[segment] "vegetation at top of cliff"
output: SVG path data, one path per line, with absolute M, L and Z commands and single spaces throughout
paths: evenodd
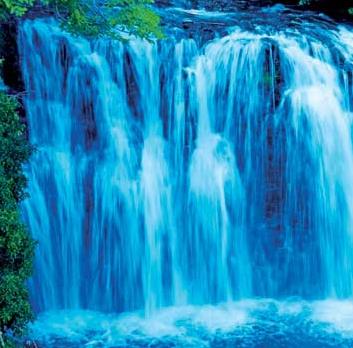
M 2 19 L 6 18 L 8 14 L 11 14 L 17 16 L 21 16 L 25 14 L 29 8 L 33 6 L 34 4 L 34 0 L 0 0 L 0 15 Z
M 98 2 L 94 0 L 42 0 L 39 4 L 41 9 L 47 9 L 53 12 L 61 22 L 64 28 L 72 33 L 88 37 L 97 37 L 106 36 L 121 39 L 121 31 L 147 39 L 157 38 L 158 39 L 163 38 L 163 33 L 160 24 L 160 17 L 154 13 L 150 6 L 154 0 L 103 0 Z M 22 16 L 36 4 L 35 0 L 0 0 L 0 18 L 5 18 L 9 16 Z
M 23 164 L 28 160 L 32 150 L 25 137 L 25 128 L 21 121 L 17 111 L 19 105 L 15 98 L 0 92 L 0 266 L 0 346 L 7 344 L 2 338 L 2 333 L 10 331 L 14 334 L 21 334 L 27 322 L 33 317 L 28 299 L 28 293 L 25 283 L 32 270 L 32 262 L 34 251 L 34 243 L 20 219 L 20 215 L 18 205 L 21 200 L 25 198 L 26 179 L 22 170 Z

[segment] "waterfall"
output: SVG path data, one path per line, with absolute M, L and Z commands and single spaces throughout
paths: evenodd
M 147 316 L 166 306 L 209 305 L 256 297 L 283 298 L 298 296 L 305 299 L 350 298 L 353 294 L 353 150 L 352 146 L 353 50 L 353 30 L 343 27 L 332 28 L 324 22 L 281 28 L 268 24 L 251 29 L 231 26 L 227 32 L 210 40 L 201 40 L 196 36 L 170 35 L 168 39 L 153 43 L 134 38 L 127 43 L 104 40 L 86 41 L 63 32 L 52 19 L 24 20 L 18 36 L 26 94 L 25 101 L 30 141 L 38 148 L 27 168 L 30 198 L 23 205 L 24 218 L 38 243 L 34 275 L 30 282 L 32 302 L 37 312 L 59 309 L 85 309 L 113 312 L 143 310 Z

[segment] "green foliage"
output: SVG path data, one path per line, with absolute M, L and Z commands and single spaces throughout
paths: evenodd
M 151 10 L 147 8 L 144 5 L 136 4 L 122 8 L 116 15 L 111 18 L 110 23 L 112 27 L 119 26 L 124 30 L 133 34 L 136 36 L 148 39 L 150 38 L 151 34 L 158 39 L 165 37 L 160 27 L 160 20 L 158 16 Z
M 3 347 L 6 348 L 18 348 L 18 344 L 17 346 L 16 343 L 13 341 L 9 339 L 6 339 L 3 343 Z
M 32 319 L 32 313 L 30 305 L 28 301 L 28 292 L 26 288 L 23 284 L 23 278 L 13 272 L 9 272 L 2 277 L 2 282 L 0 285 L 0 296 L 1 300 L 0 313 L 1 323 L 3 327 L 11 327 L 16 334 L 21 334 L 25 325 L 26 325 L 29 319 Z
M 67 12 L 66 18 L 62 23 L 64 28 L 72 33 L 90 37 L 95 37 L 106 36 L 120 39 L 121 38 L 117 30 L 118 29 L 128 32 L 132 34 L 146 39 L 157 38 L 162 38 L 163 34 L 160 25 L 160 18 L 147 6 L 154 1 L 148 0 L 108 0 L 96 6 L 94 1 L 86 0 L 56 0 L 55 5 L 59 12 Z
M 12 15 L 19 16 L 20 16 L 24 15 L 27 11 L 27 10 L 33 6 L 35 1 L 33 0 L 0 0 L 0 13 L 4 16 L 6 12 Z
M 25 197 L 24 190 L 26 183 L 26 179 L 22 171 L 22 165 L 29 157 L 32 149 L 28 145 L 25 136 L 25 127 L 21 122 L 16 110 L 18 106 L 16 99 L 8 96 L 4 93 L 0 93 L 0 138 L 0 167 L 6 174 L 9 179 L 8 184 L 16 201 L 20 201 Z
M 25 196 L 26 180 L 22 170 L 23 163 L 27 161 L 33 149 L 28 145 L 25 135 L 25 129 L 17 112 L 18 105 L 16 99 L 0 92 L 0 266 L 0 332 L 4 332 L 8 328 L 18 335 L 22 332 L 27 322 L 32 319 L 32 314 L 28 299 L 28 293 L 25 282 L 32 272 L 32 261 L 34 253 L 34 243 L 20 219 L 18 204 Z M 10 346 L 9 341 L 5 345 Z
M 107 36 L 120 39 L 121 38 L 116 29 L 126 31 L 132 34 L 146 39 L 159 38 L 163 38 L 163 33 L 160 26 L 160 19 L 149 7 L 153 2 L 153 0 L 103 0 L 98 3 L 94 0 L 40 0 L 39 4 L 44 7 L 48 7 L 55 11 L 62 24 L 63 28 L 70 32 L 78 35 L 97 38 L 96 37 Z M 5 18 L 9 15 L 13 15 L 19 17 L 24 15 L 34 4 L 35 0 L 0 0 L 0 17 Z

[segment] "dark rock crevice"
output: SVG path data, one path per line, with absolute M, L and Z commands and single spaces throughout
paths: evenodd
M 14 19 L 9 20 L 0 24 L 0 56 L 3 60 L 1 71 L 1 75 L 5 84 L 9 89 L 10 94 L 18 94 L 24 92 L 24 84 L 22 78 L 19 55 L 18 47 L 17 43 L 18 25 L 18 21 Z

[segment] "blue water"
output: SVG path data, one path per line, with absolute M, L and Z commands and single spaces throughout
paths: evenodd
M 353 291 L 353 162 L 352 129 L 353 29 L 348 26 L 338 26 L 321 16 L 297 14 L 280 7 L 255 13 L 229 14 L 167 8 L 162 15 L 172 23 L 167 27 L 168 39 L 155 43 L 132 38 L 126 44 L 109 40 L 89 41 L 68 35 L 51 19 L 25 20 L 21 26 L 19 37 L 23 76 L 27 93 L 25 100 L 30 140 L 38 148 L 28 168 L 30 198 L 23 204 L 24 217 L 38 245 L 33 278 L 30 282 L 31 300 L 39 319 L 33 326 L 33 336 L 53 346 L 166 346 L 323 347 L 352 346 L 352 328 L 336 324 L 350 316 L 336 317 L 336 308 L 351 308 Z M 172 333 L 146 335 L 140 326 L 153 327 L 156 321 L 162 325 L 176 314 Z M 295 296 L 299 312 L 282 314 L 279 309 Z M 194 321 L 206 311 L 207 323 Z M 317 302 L 325 308 L 324 315 L 317 315 Z M 244 301 L 255 306 L 241 312 Z M 217 330 L 229 319 L 227 331 Z M 127 332 L 120 328 L 129 324 Z
M 266 300 L 246 300 L 234 303 L 216 305 L 169 307 L 159 311 L 145 319 L 142 313 L 107 314 L 91 311 L 57 311 L 40 314 L 36 323 L 32 326 L 33 338 L 40 342 L 44 342 L 43 347 L 180 347 L 186 347 L 190 348 L 205 347 L 280 348 L 293 347 L 304 348 L 353 347 L 353 325 L 351 320 L 353 313 L 353 304 L 349 301 L 319 301 L 311 303 L 295 300 L 283 301 Z

